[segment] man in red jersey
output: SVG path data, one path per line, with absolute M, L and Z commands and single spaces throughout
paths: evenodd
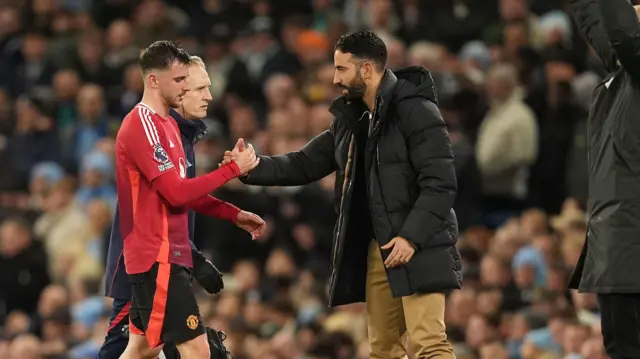
M 213 197 L 208 194 L 229 180 L 243 174 L 257 166 L 258 161 L 252 148 L 246 155 L 236 156 L 230 164 L 206 175 L 191 179 L 186 178 L 185 156 L 177 124 L 168 114 L 170 107 L 180 107 L 188 86 L 190 57 L 186 51 L 167 41 L 157 41 L 147 48 L 140 57 L 140 65 L 144 76 L 145 88 L 142 100 L 124 119 L 116 140 L 116 165 L 120 228 L 124 241 L 124 254 L 126 271 L 131 281 L 133 295 L 130 314 L 130 342 L 121 359 L 132 359 L 140 357 L 141 351 L 160 351 L 163 342 L 175 343 L 182 359 L 209 359 L 209 347 L 196 300 L 191 290 L 190 273 L 192 262 L 188 228 L 188 209 L 234 222 L 257 238 L 262 234 L 265 224 L 261 218 Z

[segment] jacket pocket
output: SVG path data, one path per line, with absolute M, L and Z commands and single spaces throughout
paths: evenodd
M 446 290 L 457 289 L 461 288 L 461 258 L 455 247 L 439 247 L 437 248 L 428 248 L 417 251 L 412 259 L 405 266 L 408 278 L 410 288 L 413 292 L 424 293 L 433 293 Z

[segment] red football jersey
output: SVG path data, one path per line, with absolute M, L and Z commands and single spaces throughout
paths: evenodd
M 192 267 L 192 261 L 188 227 L 188 212 L 186 208 L 176 208 L 171 206 L 152 185 L 153 180 L 172 171 L 178 171 L 182 178 L 186 178 L 186 169 L 185 156 L 177 123 L 170 116 L 166 118 L 161 117 L 145 104 L 139 103 L 124 119 L 116 139 L 116 169 L 120 227 L 124 243 L 125 266 L 127 274 L 136 274 L 148 271 L 155 262 L 172 263 L 187 267 Z

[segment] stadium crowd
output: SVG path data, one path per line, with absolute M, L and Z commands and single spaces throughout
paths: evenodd
M 601 65 L 581 39 L 563 0 L 132 0 L 0 0 L 0 287 L 0 359 L 94 359 L 108 326 L 109 302 L 103 297 L 104 265 L 115 201 L 113 157 L 115 135 L 122 117 L 140 100 L 143 86 L 137 61 L 140 50 L 155 40 L 172 39 L 204 59 L 211 78 L 213 99 L 207 119 L 208 133 L 196 144 L 196 166 L 201 174 L 216 168 L 223 152 L 242 137 L 264 155 L 294 151 L 330 125 L 329 103 L 342 92 L 333 85 L 332 43 L 348 30 L 370 28 L 384 38 L 389 52 L 388 67 L 423 66 L 430 70 L 439 90 L 439 104 L 451 135 L 459 184 L 455 206 L 460 226 L 459 246 L 464 262 L 464 288 L 447 296 L 447 329 L 458 359 L 605 359 L 595 296 L 567 291 L 567 280 L 579 255 L 586 233 L 586 120 L 591 94 L 603 74 Z M 214 297 L 199 289 L 200 307 L 207 325 L 226 331 L 226 344 L 236 359 L 368 359 L 368 346 L 363 303 L 330 309 L 326 304 L 326 287 L 334 221 L 333 178 L 329 177 L 311 186 L 284 188 L 258 188 L 231 181 L 214 195 L 260 215 L 268 221 L 268 236 L 253 243 L 245 232 L 221 220 L 197 217 L 195 243 L 224 272 L 225 290 Z

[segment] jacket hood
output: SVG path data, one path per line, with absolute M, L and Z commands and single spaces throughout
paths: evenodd
M 436 104 L 438 103 L 438 99 L 435 84 L 430 72 L 423 67 L 417 66 L 411 66 L 392 71 L 398 80 L 395 90 L 395 100 L 399 101 L 410 98 L 419 97 L 430 101 Z

